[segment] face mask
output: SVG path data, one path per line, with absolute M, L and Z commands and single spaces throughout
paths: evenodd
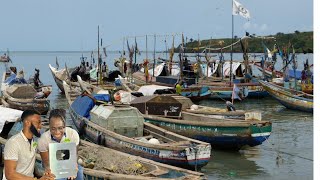
M 31 124 L 30 130 L 33 134 L 33 135 L 39 138 L 41 135 L 32 123 Z

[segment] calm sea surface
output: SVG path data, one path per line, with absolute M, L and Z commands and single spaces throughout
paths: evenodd
M 270 97 L 261 99 L 246 99 L 241 102 L 236 100 L 235 105 L 237 109 L 252 110 L 258 110 L 262 112 L 263 119 L 271 121 L 273 125 L 272 133 L 269 139 L 261 145 L 238 152 L 228 152 L 213 150 L 211 159 L 208 165 L 201 170 L 208 176 L 208 179 L 298 179 L 313 179 L 313 114 L 289 110 Z M 82 54 L 90 59 L 90 52 L 11 52 L 10 55 L 14 65 L 19 69 L 24 69 L 27 78 L 34 74 L 34 68 L 40 69 L 40 78 L 43 83 L 53 85 L 53 91 L 50 97 L 52 107 L 68 109 L 66 98 L 59 91 L 54 81 L 51 73 L 49 69 L 48 64 L 56 66 L 56 57 L 57 57 L 61 68 L 66 65 L 71 68 L 80 64 L 80 57 Z M 298 69 L 303 69 L 302 62 L 309 58 L 309 63 L 313 64 L 313 54 L 300 54 L 298 57 Z M 200 102 L 200 104 L 217 107 L 225 107 L 225 102 L 222 100 L 209 100 Z M 114 58 L 119 57 L 119 53 L 110 53 L 106 59 L 109 69 L 115 69 L 113 62 Z M 235 54 L 233 59 L 240 59 L 243 54 Z M 3 64 L 0 64 L 0 72 L 2 76 L 4 69 Z M 146 55 L 142 55 L 137 58 L 139 63 Z M 164 58 L 167 55 L 158 53 L 155 58 L 160 56 Z M 281 61 L 276 65 L 280 68 Z M 152 53 L 147 56 L 153 58 Z M 227 53 L 225 59 L 229 59 Z M 69 125 L 73 122 L 69 119 Z

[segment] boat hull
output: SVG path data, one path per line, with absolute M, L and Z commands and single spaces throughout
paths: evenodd
M 55 71 L 57 71 L 55 68 L 50 65 L 49 66 L 50 70 L 54 79 L 54 80 L 56 83 L 61 92 L 64 93 L 63 81 L 60 79 L 56 77 Z
M 108 171 L 98 170 L 83 167 L 83 174 L 85 179 L 95 180 L 116 179 L 137 180 L 162 179 L 205 179 L 204 174 L 199 172 L 192 171 L 163 164 L 148 160 L 140 157 L 134 156 L 107 148 L 102 149 L 107 157 L 114 157 L 118 160 L 113 161 L 115 162 L 120 161 L 124 159 L 129 159 L 139 161 L 143 166 L 147 168 L 147 172 L 140 174 L 134 175 L 123 173 L 112 172 Z M 1 134 L 7 136 L 5 137 L 10 137 L 20 132 L 23 127 L 21 121 L 14 123 L 15 122 L 6 123 L 4 129 Z M 41 158 L 39 154 L 36 155 L 35 172 L 36 175 L 41 176 L 44 172 Z M 81 140 L 80 146 L 84 147 L 95 148 L 103 148 L 98 145 L 85 141 Z M 0 145 L 4 146 L 7 140 L 6 138 L 0 137 Z M 0 162 L 3 166 L 3 159 Z M 3 156 L 3 151 L 0 152 Z
M 137 144 L 133 141 L 127 141 L 107 134 L 103 132 L 102 128 L 91 126 L 87 124 L 85 129 L 81 123 L 83 118 L 79 117 L 76 113 L 71 107 L 69 110 L 72 119 L 77 129 L 87 138 L 91 141 L 97 144 L 101 145 L 123 152 L 142 157 L 153 160 L 158 162 L 172 165 L 189 169 L 199 169 L 204 166 L 209 162 L 211 150 L 211 146 L 200 147 L 196 151 L 192 150 L 190 152 L 190 148 L 177 150 L 163 149 L 159 149 L 156 147 L 147 147 L 140 144 Z
M 202 123 L 198 122 L 181 120 L 167 120 L 164 118 L 154 117 L 148 116 L 144 116 L 146 121 L 160 127 L 178 134 L 191 138 L 206 142 L 211 144 L 213 148 L 225 149 L 236 150 L 240 149 L 245 146 L 256 146 L 261 144 L 268 139 L 271 133 L 272 127 L 271 123 L 267 122 L 264 124 L 255 124 L 247 125 L 239 124 L 231 125 L 226 121 L 220 121 L 220 123 Z
M 6 107 L 20 110 L 25 111 L 23 110 L 28 110 L 33 109 L 40 113 L 42 115 L 46 115 L 48 112 L 50 108 L 50 100 L 43 100 L 39 101 L 35 100 L 31 100 L 22 102 L 22 101 L 18 99 L 14 99 L 5 97 L 3 97 L 1 101 L 2 101 L 2 104 Z
M 52 74 L 53 76 L 56 83 L 56 84 L 62 93 L 65 93 L 63 86 L 63 81 L 62 81 L 56 77 L 55 76 L 52 72 Z
M 231 99 L 232 97 L 233 87 L 217 87 L 211 86 L 210 89 L 212 93 L 211 94 L 210 98 L 213 99 Z M 248 95 L 244 98 L 263 98 L 269 96 L 269 93 L 263 89 L 263 87 L 259 85 L 255 86 L 256 85 L 251 85 L 249 86 L 245 86 L 248 90 Z
M 182 88 L 181 93 L 181 95 L 189 98 L 193 101 L 200 101 L 206 99 L 207 99 L 211 96 L 211 92 L 208 86 L 203 86 L 201 87 L 194 87 Z
M 266 91 L 272 96 L 280 103 L 284 106 L 289 109 L 296 110 L 298 110 L 306 112 L 313 112 L 313 99 L 303 98 L 305 97 L 298 96 L 290 92 L 289 91 L 289 90 L 271 83 L 260 81 L 260 82 Z M 292 90 L 291 90 L 292 92 L 294 91 Z

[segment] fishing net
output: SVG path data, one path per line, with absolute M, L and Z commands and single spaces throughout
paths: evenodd
M 86 168 L 94 169 L 97 170 L 108 171 L 114 173 L 124 174 L 129 175 L 140 175 L 145 173 L 148 172 L 148 167 L 147 167 L 142 163 L 132 157 L 127 157 L 120 155 L 115 154 L 114 152 L 106 153 L 105 149 L 103 148 L 81 147 L 78 152 L 80 158 L 81 158 L 83 162 L 81 164 Z

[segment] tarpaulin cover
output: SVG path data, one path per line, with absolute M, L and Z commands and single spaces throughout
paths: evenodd
M 0 106 L 0 132 L 1 132 L 6 122 L 15 122 L 20 119 L 21 115 L 22 115 L 23 111 L 9 108 L 3 107 Z
M 94 101 L 91 98 L 87 96 L 78 96 L 75 100 L 71 105 L 71 108 L 79 115 L 84 117 L 88 119 L 90 119 L 90 111 L 95 105 Z
M 96 100 L 101 101 L 109 102 L 110 100 L 110 95 L 108 94 L 93 94 L 93 96 Z
M 10 85 L 15 84 L 25 84 L 28 82 L 23 78 L 16 78 L 16 74 L 11 74 L 10 77 L 9 77 L 5 80 L 5 84 L 6 83 Z

